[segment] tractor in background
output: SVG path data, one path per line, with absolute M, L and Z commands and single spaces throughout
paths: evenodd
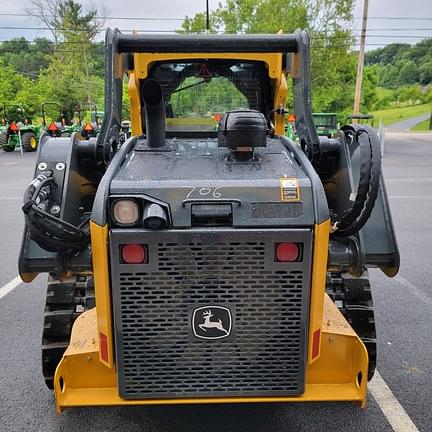
M 80 129 L 77 124 L 66 124 L 65 116 L 61 106 L 58 102 L 49 101 L 41 104 L 42 122 L 44 129 L 50 136 L 55 137 L 70 137 L 72 133 L 76 132 Z M 51 117 L 51 121 L 48 125 L 47 118 L 49 116 Z M 52 115 L 55 108 L 57 115 Z
M 86 103 L 79 103 L 76 107 L 76 112 L 78 116 L 78 123 L 80 126 L 79 130 L 84 139 L 95 138 L 97 137 L 100 131 L 101 127 L 101 123 L 99 119 L 100 113 L 97 108 L 96 104 L 88 102 Z M 90 112 L 90 118 L 88 121 L 87 113 Z
M 336 113 L 312 113 L 312 117 L 317 131 L 318 136 L 326 136 L 329 138 L 334 137 L 337 132 L 338 132 L 337 115 Z
M 25 152 L 31 152 L 36 151 L 42 130 L 42 125 L 33 125 L 25 113 L 23 106 L 19 104 L 4 104 L 2 108 L 2 126 L 0 130 L 0 146 L 4 151 L 9 152 L 14 151 L 17 147 L 22 149 Z
M 315 128 L 318 136 L 324 136 L 329 138 L 334 137 L 338 130 L 337 115 L 336 113 L 312 113 L 312 117 Z M 295 141 L 298 137 L 296 130 L 295 123 L 296 121 L 294 113 L 289 113 L 286 120 L 285 129 L 285 136 Z

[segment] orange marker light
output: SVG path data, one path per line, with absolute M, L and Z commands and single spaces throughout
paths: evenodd
M 84 130 L 87 132 L 92 132 L 94 129 L 92 125 L 88 122 L 87 122 L 84 127 Z
M 48 131 L 53 132 L 59 131 L 58 130 L 58 129 L 57 125 L 53 122 L 51 122 L 51 123 L 48 127 Z
M 19 130 L 19 129 L 16 123 L 14 122 L 12 122 L 9 127 L 10 131 L 14 132 L 18 132 Z
M 107 335 L 104 335 L 106 334 L 100 332 L 99 334 L 100 346 L 100 355 L 102 360 L 106 362 L 108 362 L 108 346 Z

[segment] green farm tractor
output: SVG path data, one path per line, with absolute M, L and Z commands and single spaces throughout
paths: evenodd
M 75 132 L 79 131 L 80 127 L 76 124 L 66 124 L 65 116 L 61 106 L 58 102 L 45 102 L 41 104 L 42 118 L 42 122 L 44 129 L 50 136 L 55 137 L 69 137 Z M 48 125 L 47 118 L 51 117 L 51 121 Z
M 14 104 L 4 104 L 2 108 L 2 125 L 0 129 L 0 146 L 4 151 L 9 152 L 13 151 L 17 148 L 21 148 L 23 152 L 31 152 L 36 151 L 42 130 L 42 125 L 33 125 L 26 116 L 22 105 Z
M 312 117 L 318 136 L 326 136 L 330 138 L 334 136 L 338 130 L 337 117 L 337 113 L 312 113 Z M 285 129 L 285 136 L 295 141 L 298 137 L 295 126 L 295 122 L 296 120 L 294 114 L 290 113 L 286 118 Z
M 86 139 L 97 137 L 100 131 L 101 127 L 101 123 L 99 117 L 101 113 L 98 111 L 97 106 L 93 103 L 87 102 L 85 103 L 79 103 L 76 108 L 76 111 L 78 115 L 78 124 L 80 125 L 79 130 L 82 136 Z M 91 115 L 88 119 L 88 112 Z
M 312 113 L 313 122 L 314 122 L 317 132 L 318 136 L 326 136 L 329 138 L 333 137 L 337 133 L 338 129 L 337 118 L 337 113 Z

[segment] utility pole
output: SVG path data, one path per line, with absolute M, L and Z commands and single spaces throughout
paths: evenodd
M 361 35 L 360 42 L 360 47 L 358 63 L 355 91 L 354 101 L 353 114 L 359 114 L 360 112 L 361 90 L 364 64 L 364 60 L 365 44 L 367 23 L 368 7 L 368 0 L 364 0 L 363 15 Z
M 209 33 L 210 27 L 209 10 L 209 0 L 206 0 L 206 27 L 207 33 Z

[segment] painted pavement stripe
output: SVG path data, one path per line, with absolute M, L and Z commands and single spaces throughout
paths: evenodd
M 430 307 L 432 307 L 432 298 L 422 290 L 408 280 L 398 274 L 398 275 L 394 277 L 395 282 L 396 281 L 402 286 L 407 289 L 416 297 L 424 303 Z
M 368 385 L 368 390 L 372 395 L 395 432 L 418 432 L 418 429 L 394 395 L 378 371 L 375 371 L 374 377 Z
M 21 277 L 19 276 L 18 276 L 12 280 L 5 285 L 1 288 L 0 289 L 0 299 L 1 299 L 17 287 L 22 283 Z

